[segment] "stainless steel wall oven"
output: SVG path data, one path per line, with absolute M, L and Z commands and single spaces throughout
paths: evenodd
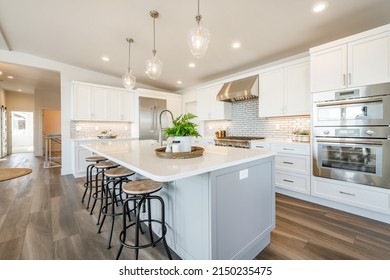
M 316 94 L 313 98 L 314 102 L 313 113 L 313 175 L 328 178 L 386 188 L 390 188 L 390 83 L 364 87 L 342 92 L 327 92 Z

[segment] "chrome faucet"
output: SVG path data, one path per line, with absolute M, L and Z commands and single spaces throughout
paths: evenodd
M 172 112 L 169 110 L 166 109 L 162 111 L 159 116 L 159 145 L 162 146 L 163 146 L 162 134 L 163 130 L 161 118 L 163 113 L 166 112 L 170 114 L 173 122 L 174 118 Z

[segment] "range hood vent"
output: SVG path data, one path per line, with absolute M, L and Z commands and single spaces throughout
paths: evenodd
M 229 82 L 224 84 L 219 92 L 215 98 L 219 101 L 224 101 L 229 102 L 245 100 L 258 98 L 259 94 L 259 88 L 258 75 L 249 77 Z

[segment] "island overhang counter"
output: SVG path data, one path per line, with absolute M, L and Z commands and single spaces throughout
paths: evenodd
M 130 141 L 85 143 L 81 145 L 87 149 L 134 171 L 138 174 L 156 181 L 164 182 L 164 188 L 158 193 L 165 201 L 166 213 L 166 221 L 168 229 L 167 240 L 171 249 L 183 259 L 252 259 L 270 243 L 270 234 L 275 225 L 274 152 L 207 145 L 201 146 L 205 149 L 203 156 L 189 159 L 166 159 L 157 157 L 154 150 L 159 147 L 156 141 L 150 140 L 128 140 Z M 161 235 L 161 228 L 155 226 L 153 230 L 157 235 Z M 153 216 L 159 217 L 159 213 L 153 211 Z

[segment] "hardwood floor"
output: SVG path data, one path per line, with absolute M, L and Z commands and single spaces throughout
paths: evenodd
M 113 247 L 107 250 L 108 223 L 106 223 L 101 234 L 97 234 L 97 210 L 91 216 L 81 201 L 84 179 L 74 179 L 72 175 L 60 176 L 60 168 L 43 169 L 43 160 L 30 154 L 14 154 L 0 161 L 0 167 L 25 167 L 34 169 L 32 173 L 23 177 L 0 183 L 0 259 L 59 259 L 63 260 L 94 259 L 115 259 L 118 247 L 118 235 L 121 229 L 120 220 L 116 222 L 113 238 Z M 271 244 L 255 258 L 272 260 L 295 259 L 390 259 L 390 225 L 371 220 L 277 194 L 277 211 L 276 228 L 272 233 Z M 161 245 L 140 251 L 140 259 L 168 259 Z M 133 251 L 124 249 L 120 259 L 133 259 Z M 172 251 L 174 259 L 178 258 Z

